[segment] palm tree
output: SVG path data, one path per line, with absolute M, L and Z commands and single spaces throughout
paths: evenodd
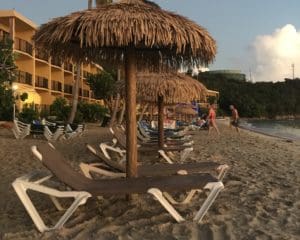
M 88 9 L 91 9 L 93 5 L 93 0 L 88 0 Z
M 79 95 L 79 89 L 81 74 L 81 64 L 82 63 L 78 62 L 76 68 L 77 69 L 76 78 L 74 81 L 73 88 L 72 105 L 71 111 L 68 119 L 68 123 L 73 123 L 77 110 L 78 101 Z

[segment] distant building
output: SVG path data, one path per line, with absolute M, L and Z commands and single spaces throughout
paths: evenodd
M 0 39 L 9 38 L 13 40 L 13 50 L 16 55 L 15 63 L 18 68 L 16 79 L 14 84 L 17 94 L 21 94 L 25 92 L 28 94 L 28 98 L 25 103 L 33 104 L 40 110 L 49 107 L 55 99 L 57 97 L 63 97 L 70 101 L 72 99 L 73 85 L 76 75 L 74 64 L 71 62 L 61 62 L 53 56 L 49 56 L 43 52 L 37 51 L 34 47 L 34 41 L 33 43 L 32 38 L 38 26 L 30 20 L 14 10 L 0 10 Z M 94 98 L 94 95 L 87 84 L 86 77 L 90 74 L 96 73 L 102 69 L 98 64 L 82 64 L 81 69 L 79 97 L 79 100 L 91 102 L 100 102 Z M 23 108 L 22 107 L 19 103 L 19 108 Z
M 222 78 L 235 80 L 242 81 L 246 81 L 246 75 L 242 73 L 238 70 L 209 70 L 211 71 L 199 72 L 199 79 L 201 79 L 201 76 L 222 76 Z

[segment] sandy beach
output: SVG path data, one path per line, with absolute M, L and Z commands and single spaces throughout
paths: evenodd
M 12 240 L 19 239 L 112 239 L 191 239 L 220 240 L 231 239 L 236 240 L 247 239 L 268 240 L 266 239 L 293 240 L 300 239 L 300 142 L 287 142 L 281 139 L 269 137 L 243 130 L 238 134 L 234 131 L 229 129 L 226 123 L 219 123 L 221 134 L 220 138 L 213 135 L 207 137 L 207 131 L 194 131 L 195 146 L 191 158 L 185 161 L 205 161 L 209 160 L 229 164 L 230 170 L 224 180 L 225 189 L 216 200 L 201 224 L 196 224 L 191 221 L 195 212 L 203 200 L 201 195 L 197 196 L 190 205 L 178 207 L 179 211 L 187 217 L 187 221 L 182 223 L 176 223 L 166 211 L 148 195 L 141 195 L 134 202 L 127 202 L 124 197 L 112 197 L 101 200 L 91 199 L 77 210 L 74 215 L 61 230 L 43 233 L 39 233 L 24 208 L 14 191 L 11 185 L 14 179 L 36 169 L 46 170 L 38 160 L 33 157 L 30 151 L 31 146 L 45 140 L 28 137 L 24 140 L 14 140 L 12 133 L 6 129 L 0 129 L 0 176 L 0 239 Z M 89 126 L 84 136 L 70 141 L 54 143 L 57 148 L 72 164 L 79 172 L 79 162 L 92 162 L 97 160 L 85 150 L 85 143 L 95 144 L 109 139 L 110 135 L 107 129 L 93 126 Z M 47 197 L 39 194 L 32 194 L 33 200 L 37 205 L 47 223 L 53 223 L 61 214 L 54 209 L 53 205 Z

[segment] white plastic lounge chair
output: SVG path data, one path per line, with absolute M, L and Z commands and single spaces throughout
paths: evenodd
M 17 139 L 23 139 L 27 136 L 31 134 L 30 133 L 31 125 L 29 124 L 27 124 L 15 119 L 13 122 L 14 123 L 13 126 L 12 130 L 14 135 L 16 138 Z
M 113 179 L 93 180 L 86 177 L 73 170 L 63 157 L 57 151 L 47 144 L 44 144 L 37 147 L 33 145 L 32 151 L 37 158 L 51 171 L 58 180 L 70 187 L 74 191 L 60 191 L 42 184 L 52 176 L 47 176 L 36 180 L 32 180 L 32 174 L 17 178 L 12 184 L 17 194 L 39 231 L 43 232 L 55 229 L 61 228 L 79 206 L 85 204 L 88 198 L 93 196 L 110 195 L 141 194 L 148 193 L 154 196 L 159 202 L 170 214 L 177 222 L 181 222 L 185 220 L 175 209 L 172 205 L 173 200 L 172 197 L 164 197 L 162 192 L 185 191 L 193 190 L 187 196 L 186 201 L 189 201 L 194 194 L 200 189 L 206 189 L 211 191 L 195 216 L 193 221 L 200 222 L 219 193 L 224 187 L 222 183 L 215 178 L 208 174 L 183 175 L 171 176 L 148 177 L 144 178 L 141 177 L 128 179 L 121 178 Z M 74 201 L 57 223 L 52 227 L 46 226 L 32 202 L 27 194 L 27 190 L 32 190 L 49 195 L 58 210 L 63 210 L 57 198 L 74 198 Z
M 58 140 L 62 135 L 63 137 L 64 131 L 64 126 L 58 126 L 55 132 L 53 134 L 52 132 L 49 128 L 48 126 L 44 126 L 44 134 L 45 138 L 49 141 L 54 141 Z
M 71 126 L 68 123 L 66 127 L 65 135 L 64 135 L 66 139 L 69 139 L 77 137 L 82 136 L 82 135 L 84 131 L 84 126 L 83 124 L 79 124 L 75 130 L 73 130 Z
M 45 120 L 45 125 L 50 126 L 51 126 L 55 127 L 56 125 L 56 123 Z

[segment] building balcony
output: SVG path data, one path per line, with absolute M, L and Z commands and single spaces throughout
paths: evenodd
M 58 81 L 52 80 L 51 83 L 51 90 L 55 91 L 62 92 L 62 83 Z
M 73 64 L 69 63 L 64 63 L 64 70 L 71 72 L 73 72 Z
M 7 32 L 1 29 L 0 30 L 0 41 L 8 41 L 6 40 L 11 39 L 10 36 L 11 35 Z
M 91 93 L 91 98 L 94 99 L 95 99 L 95 95 L 93 91 L 89 92 Z
M 36 49 L 35 53 L 35 57 L 41 60 L 43 60 L 47 62 L 48 62 L 49 56 L 47 53 L 41 50 Z
M 27 72 L 21 71 L 17 71 L 16 74 L 16 82 L 24 84 L 32 85 L 32 74 L 31 74 Z
M 86 72 L 88 71 L 83 71 L 83 78 L 87 79 L 91 74 L 92 73 Z
M 85 90 L 85 88 L 82 93 L 83 97 L 85 97 L 89 98 L 89 90 Z
M 73 86 L 68 84 L 65 84 L 64 87 L 64 93 L 67 94 L 72 94 L 73 92 Z
M 61 67 L 62 66 L 62 62 L 57 58 L 56 57 L 52 57 L 51 60 L 51 64 L 56 66 Z
M 35 87 L 40 88 L 48 89 L 48 79 L 44 77 L 38 76 L 36 76 L 35 85 Z
M 24 40 L 19 38 L 15 38 L 15 42 L 14 40 L 15 45 L 15 49 L 20 51 L 23 52 L 24 52 L 32 56 L 33 49 L 33 45 L 28 42 Z

